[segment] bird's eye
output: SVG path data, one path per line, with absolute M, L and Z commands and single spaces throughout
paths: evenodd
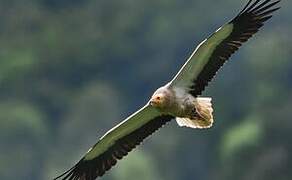
M 161 99 L 160 96 L 157 96 L 156 99 L 159 100 Z

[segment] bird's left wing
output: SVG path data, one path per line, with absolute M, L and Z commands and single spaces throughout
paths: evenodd
M 55 179 L 70 180 L 93 180 L 102 175 L 113 166 L 117 163 L 117 160 L 122 159 L 122 157 L 126 155 L 146 138 L 173 118 L 172 116 L 168 115 L 163 115 L 160 111 L 148 104 L 147 105 L 107 132 L 85 155 L 76 165 Z
M 197 96 L 201 94 L 204 89 L 214 76 L 219 69 L 239 47 L 257 32 L 264 22 L 271 18 L 273 12 L 280 8 L 274 6 L 280 2 L 280 0 L 249 0 L 249 1 L 243 10 L 231 21 L 220 28 L 213 34 L 199 45 L 175 77 L 171 82 L 170 85 L 187 89 L 193 96 Z

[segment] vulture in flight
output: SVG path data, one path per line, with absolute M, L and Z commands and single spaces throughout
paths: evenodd
M 172 119 L 176 120 L 179 126 L 203 129 L 212 127 L 213 121 L 213 111 L 210 97 L 199 97 L 205 88 L 215 75 L 220 68 L 240 46 L 250 38 L 263 26 L 264 22 L 271 18 L 273 12 L 279 9 L 278 4 L 281 0 L 249 0 L 247 4 L 239 14 L 229 22 L 222 26 L 214 33 L 197 46 L 195 50 L 173 79 L 165 85 L 156 90 L 146 105 L 139 110 L 111 129 L 99 139 L 97 143 L 85 154 L 78 163 L 55 179 L 70 180 L 93 180 L 104 175 L 106 171 L 110 170 L 113 166 L 146 138 Z

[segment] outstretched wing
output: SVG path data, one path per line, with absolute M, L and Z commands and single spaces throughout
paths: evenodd
M 107 132 L 85 155 L 76 165 L 55 179 L 70 180 L 93 180 L 102 175 L 113 166 L 117 163 L 117 160 L 121 159 L 125 156 L 133 149 L 143 141 L 146 137 L 150 135 L 169 121 L 174 117 L 167 115 L 163 115 L 155 108 L 147 104 L 147 105 Z
M 220 28 L 213 34 L 199 45 L 169 85 L 185 88 L 194 96 L 200 95 L 204 89 L 216 74 L 216 73 L 220 68 L 239 47 L 257 32 L 264 22 L 271 18 L 273 12 L 280 8 L 274 6 L 280 2 L 280 0 L 250 0 L 249 1 L 242 11 L 231 21 Z

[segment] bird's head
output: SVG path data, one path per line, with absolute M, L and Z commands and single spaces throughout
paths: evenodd
M 170 102 L 169 98 L 169 94 L 165 91 L 163 91 L 159 90 L 155 92 L 152 96 L 150 100 L 150 105 L 154 106 L 155 107 L 162 108 L 166 108 L 169 104 Z
M 162 106 L 162 105 L 165 101 L 165 95 L 163 94 L 155 94 L 151 97 L 150 104 L 153 106 Z

